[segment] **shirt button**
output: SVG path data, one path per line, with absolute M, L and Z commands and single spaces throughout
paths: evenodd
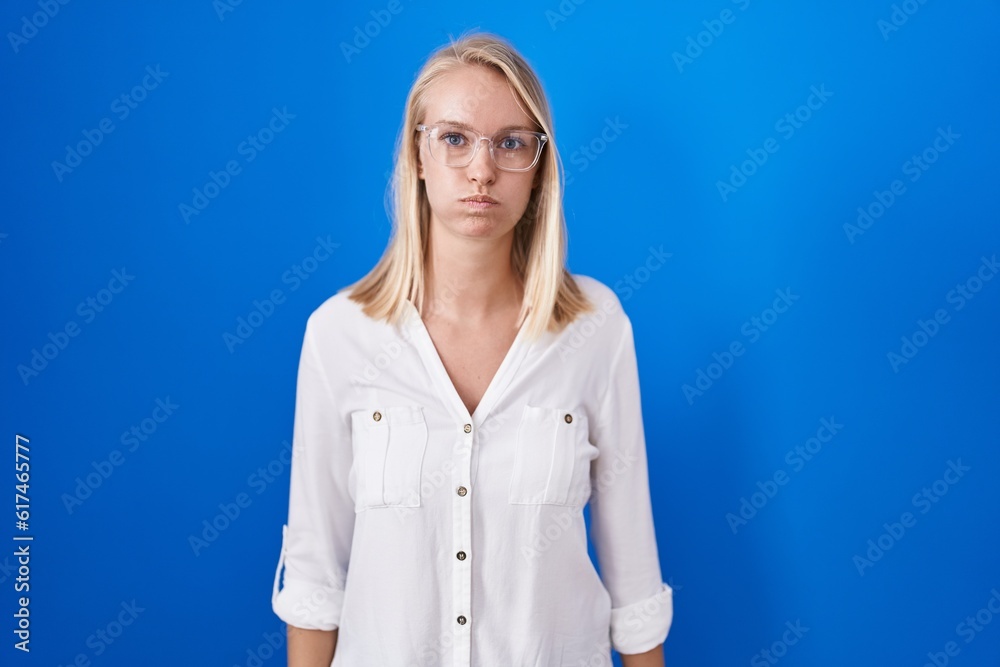
M 467 488 L 463 486 L 459 486 L 457 489 L 457 493 L 458 495 L 463 497 L 467 495 Z
M 380 421 L 382 416 L 380 412 L 376 410 L 373 414 L 373 420 L 376 421 Z
M 458 560 L 463 561 L 466 559 L 466 553 L 463 551 L 458 551 L 457 556 Z
M 457 617 L 457 622 L 461 625 L 465 625 L 467 621 L 466 617 L 463 615 L 461 615 Z
M 472 430 L 472 425 L 470 424 L 465 424 L 464 427 L 464 432 L 466 433 L 470 433 Z
M 573 418 L 571 414 L 566 414 L 564 418 L 566 423 L 572 423 Z

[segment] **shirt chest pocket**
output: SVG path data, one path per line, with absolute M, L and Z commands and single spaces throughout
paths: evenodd
M 584 506 L 590 496 L 590 463 L 600 452 L 590 441 L 587 416 L 579 410 L 575 410 L 525 405 L 517 431 L 514 460 L 509 490 L 509 503 L 514 504 L 546 504 Z
M 422 408 L 418 406 L 384 406 L 351 412 L 352 426 L 352 443 L 354 459 L 355 491 L 355 511 L 360 512 L 371 508 L 390 507 L 420 507 L 421 470 L 428 437 L 428 431 Z

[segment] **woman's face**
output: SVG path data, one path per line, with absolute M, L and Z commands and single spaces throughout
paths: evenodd
M 525 172 L 511 172 L 498 169 L 492 159 L 486 141 L 481 141 L 473 161 L 463 168 L 450 167 L 435 160 L 428 152 L 426 133 L 421 133 L 419 158 L 420 178 L 424 181 L 431 211 L 431 228 L 458 236 L 496 239 L 510 233 L 526 209 L 542 159 L 530 170 Z M 483 66 L 464 66 L 441 77 L 426 92 L 424 124 L 435 125 L 443 121 L 464 123 L 483 135 L 492 137 L 503 128 L 516 127 L 534 130 L 538 127 L 519 106 L 503 75 Z M 497 201 L 498 205 L 486 207 L 473 205 L 462 200 L 473 195 L 487 195 Z

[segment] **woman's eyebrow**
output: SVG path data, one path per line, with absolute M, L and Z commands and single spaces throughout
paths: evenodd
M 463 129 L 474 130 L 475 128 L 468 124 L 460 121 L 444 119 L 438 121 L 434 124 L 452 125 Z M 535 131 L 534 129 L 521 125 L 508 125 L 497 130 L 497 132 L 502 132 L 512 130 L 529 131 Z

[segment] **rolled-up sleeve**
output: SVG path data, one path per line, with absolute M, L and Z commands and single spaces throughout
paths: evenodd
M 349 474 L 352 456 L 350 426 L 340 417 L 336 397 L 321 364 L 321 352 L 316 346 L 315 327 L 311 316 L 307 323 L 299 361 L 295 401 L 288 520 L 282 527 L 282 544 L 272 590 L 272 607 L 275 614 L 288 624 L 302 629 L 333 630 L 339 627 L 355 519 L 354 505 L 349 490 Z M 283 568 L 285 585 L 279 587 Z
M 611 597 L 611 646 L 622 654 L 643 653 L 664 642 L 671 626 L 673 615 L 673 589 L 662 580 L 651 505 L 637 363 L 631 323 L 626 315 L 617 347 L 613 354 L 607 391 L 601 406 L 593 443 L 601 450 L 593 469 L 591 508 L 591 531 L 602 580 Z

